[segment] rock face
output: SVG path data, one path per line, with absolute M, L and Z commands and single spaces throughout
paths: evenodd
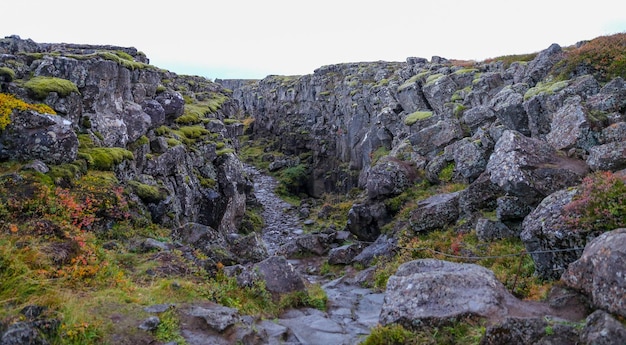
M 236 141 L 236 136 L 241 134 L 236 125 L 225 125 L 222 120 L 236 115 L 238 111 L 222 87 L 203 78 L 182 76 L 148 65 L 149 60 L 134 48 L 68 44 L 40 44 L 13 36 L 0 40 L 0 67 L 10 68 L 15 74 L 13 81 L 1 83 L 1 91 L 15 95 L 29 103 L 44 103 L 54 109 L 58 115 L 41 114 L 31 111 L 15 111 L 11 117 L 11 123 L 0 135 L 0 158 L 27 161 L 37 159 L 49 164 L 71 163 L 90 154 L 79 147 L 79 137 L 81 147 L 114 148 L 125 149 L 132 153 L 133 160 L 126 159 L 112 168 L 122 183 L 139 183 L 157 188 L 163 197 L 141 200 L 150 211 L 154 221 L 174 228 L 192 221 L 208 225 L 226 234 L 236 232 L 245 211 L 245 201 L 251 187 L 236 156 L 227 154 L 218 154 L 217 144 Z M 221 100 L 220 106 L 210 115 L 214 118 L 205 125 L 195 128 L 203 133 L 189 138 L 184 130 L 185 123 L 176 120 L 185 113 L 184 95 L 198 101 Z M 68 93 L 54 91 L 41 95 L 14 82 L 18 80 L 28 81 L 31 77 L 57 78 L 76 87 L 76 91 Z M 178 134 L 161 126 L 181 130 Z M 205 139 L 210 134 L 214 141 Z
M 275 138 L 271 148 L 296 158 L 306 157 L 299 162 L 308 168 L 307 192 L 313 197 L 328 192 L 346 192 L 355 187 L 367 190 L 367 199 L 356 201 L 348 230 L 371 242 L 395 211 L 379 209 L 380 202 L 400 195 L 423 178 L 434 184 L 451 181 L 470 184 L 470 188 L 460 196 L 458 216 L 465 221 L 478 219 L 477 211 L 492 212 L 499 197 L 516 198 L 518 215 L 501 214 L 514 227 L 547 196 L 559 190 L 577 185 L 590 170 L 618 170 L 624 167 L 624 137 L 618 130 L 608 131 L 625 120 L 624 109 L 626 104 L 622 77 L 603 81 L 582 66 L 566 80 L 554 82 L 551 74 L 568 55 L 557 45 L 552 45 L 526 63 L 516 62 L 509 66 L 500 62 L 476 63 L 470 68 L 457 65 L 443 58 L 408 58 L 406 63 L 386 62 L 365 62 L 330 65 L 319 68 L 311 76 L 269 76 L 261 80 L 216 80 L 231 89 L 242 110 L 256 118 L 250 134 L 254 138 Z M 376 216 L 371 219 L 361 210 L 376 210 Z M 471 186 L 478 179 L 481 185 Z
M 49 164 L 57 164 L 73 162 L 76 158 L 79 144 L 77 136 L 72 127 L 72 123 L 62 117 L 46 114 L 42 114 L 32 111 L 19 111 L 14 114 L 11 124 L 0 135 L 0 157 L 25 160 L 38 159 Z

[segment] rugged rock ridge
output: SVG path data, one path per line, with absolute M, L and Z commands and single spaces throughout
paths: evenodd
M 138 198 L 152 214 L 154 221 L 170 227 L 176 227 L 191 222 L 208 225 L 226 234 L 236 232 L 244 212 L 251 184 L 244 176 L 243 168 L 237 157 L 223 149 L 237 147 L 237 137 L 242 131 L 241 123 L 224 124 L 223 119 L 237 117 L 237 107 L 222 87 L 201 77 L 183 76 L 151 66 L 145 55 L 134 48 L 69 44 L 42 44 L 12 36 L 0 40 L 0 65 L 13 71 L 12 76 L 5 75 L 1 86 L 3 92 L 19 96 L 23 101 L 48 104 L 60 116 L 49 116 L 16 111 L 14 118 L 0 138 L 0 155 L 5 158 L 18 158 L 26 161 L 37 159 L 49 164 L 70 163 L 81 156 L 78 148 L 87 145 L 99 148 L 121 148 L 131 152 L 132 159 L 126 159 L 112 167 L 120 180 L 125 183 L 138 183 L 159 189 L 157 198 Z M 167 128 L 181 128 L 188 124 L 180 120 L 185 114 L 185 97 L 201 102 L 213 102 L 210 117 L 194 129 L 200 133 L 175 133 Z M 76 89 L 66 94 L 50 92 L 41 97 L 25 86 L 25 82 L 35 77 L 52 77 L 71 82 Z
M 233 88 L 233 97 L 239 101 L 244 112 L 254 117 L 253 136 L 270 140 L 275 150 L 295 155 L 311 152 L 300 161 L 309 167 L 308 193 L 315 197 L 327 192 L 345 192 L 354 187 L 365 189 L 368 197 L 353 206 L 348 229 L 362 239 L 372 241 L 380 234 L 380 227 L 392 216 L 382 202 L 399 194 L 422 178 L 436 184 L 448 173 L 447 180 L 468 184 L 468 188 L 452 198 L 440 198 L 426 204 L 411 217 L 416 232 L 438 228 L 462 220 L 473 227 L 484 212 L 499 210 L 498 228 L 504 222 L 518 234 L 524 217 L 546 197 L 562 189 L 576 186 L 589 171 L 607 170 L 616 171 L 626 167 L 624 124 L 626 101 L 625 81 L 620 77 L 606 81 L 588 65 L 574 67 L 564 81 L 555 81 L 555 77 L 564 67 L 569 51 L 554 44 L 525 61 L 468 63 L 433 57 L 431 61 L 421 58 L 408 58 L 406 63 L 382 62 L 340 64 L 321 67 L 311 75 L 287 77 L 271 76 L 259 81 L 217 80 L 221 84 Z M 527 238 L 529 249 L 549 249 L 555 245 L 538 244 Z M 552 277 L 539 265 L 538 271 Z
M 367 62 L 332 65 L 319 68 L 310 76 L 269 76 L 261 80 L 215 80 L 233 91 L 233 97 L 239 101 L 243 112 L 255 119 L 252 136 L 269 145 L 268 149 L 290 154 L 291 158 L 280 157 L 278 167 L 304 163 L 309 171 L 306 192 L 315 198 L 328 192 L 345 193 L 355 186 L 365 191 L 349 212 L 347 229 L 360 240 L 372 244 L 366 248 L 341 248 L 341 262 L 369 265 L 373 257 L 393 252 L 395 237 L 405 230 L 415 234 L 451 227 L 460 232 L 475 230 L 482 241 L 511 237 L 520 237 L 535 262 L 535 273 L 542 278 L 554 280 L 591 262 L 606 262 L 615 250 L 604 241 L 603 253 L 594 259 L 582 258 L 584 248 L 592 250 L 590 243 L 600 233 L 564 221 L 568 203 L 582 191 L 581 181 L 592 172 L 611 171 L 622 177 L 626 166 L 626 86 L 621 76 L 608 78 L 587 61 L 568 66 L 571 52 L 585 48 L 586 41 L 574 47 L 563 48 L 555 44 L 523 61 L 463 62 L 434 57 L 430 60 L 409 57 L 406 62 Z M 489 329 L 483 343 L 550 341 L 590 343 L 597 334 L 592 323 L 601 316 L 590 316 L 583 334 L 567 326 L 560 338 L 541 335 L 542 320 L 525 315 L 518 319 L 509 315 L 507 321 Z M 440 194 L 419 202 L 403 222 L 396 222 L 390 233 L 381 234 L 381 228 L 397 214 L 388 202 L 422 180 L 433 184 L 455 182 L 466 185 L 465 189 L 451 193 Z M 416 315 L 400 312 L 401 307 L 415 303 L 415 298 L 390 297 L 393 292 L 388 290 L 383 310 L 409 327 L 426 323 L 437 308 L 420 308 Z M 447 284 L 462 285 L 449 277 L 440 281 L 441 286 L 414 287 L 434 280 L 420 274 L 409 279 L 392 277 L 387 288 L 400 291 L 399 295 L 424 296 L 426 289 L 447 291 Z M 564 284 L 589 296 L 592 283 L 583 278 L 565 275 Z M 609 304 L 592 303 L 591 307 L 621 315 L 620 302 L 608 292 L 597 300 L 610 299 Z M 623 293 L 624 280 L 615 267 L 608 276 L 593 281 L 606 291 L 608 281 L 619 281 L 617 291 Z M 484 316 L 491 313 L 487 308 L 468 313 Z M 514 335 L 519 326 L 530 335 Z M 617 230 L 607 236 L 617 238 L 622 230 Z M 616 261 L 624 256 L 616 254 Z

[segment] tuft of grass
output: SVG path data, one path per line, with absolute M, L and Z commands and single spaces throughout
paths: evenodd
M 39 77 L 35 77 L 26 82 L 24 85 L 36 98 L 43 99 L 47 97 L 50 92 L 56 92 L 60 97 L 65 97 L 74 92 L 76 93 L 80 93 L 76 85 L 72 82 L 68 80 L 54 77 L 45 77 L 41 76 Z
M 360 344 L 365 345 L 388 345 L 423 344 L 427 345 L 450 344 L 458 344 L 479 345 L 486 331 L 483 320 L 477 320 L 466 318 L 461 320 L 451 321 L 449 325 L 437 327 L 423 327 L 417 330 L 409 330 L 398 324 L 392 324 L 384 326 L 380 325 L 373 328 L 369 336 Z
M 511 66 L 515 62 L 520 62 L 524 63 L 532 61 L 539 53 L 532 53 L 530 54 L 508 55 L 492 58 L 485 60 L 486 63 L 495 62 L 499 61 L 503 63 L 505 69 Z

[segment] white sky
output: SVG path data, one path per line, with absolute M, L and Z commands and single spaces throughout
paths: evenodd
M 5 0 L 1 7 L 0 37 L 15 35 L 41 43 L 71 43 L 106 44 L 137 48 L 146 54 L 152 65 L 181 74 L 199 75 L 209 78 L 262 78 L 270 74 L 289 75 L 309 74 L 322 65 L 346 62 L 375 61 L 403 61 L 410 56 L 429 58 L 435 55 L 451 59 L 482 60 L 496 56 L 539 52 L 554 42 L 565 47 L 582 40 L 626 31 L 626 0 L 598 0 L 586 2 L 547 0 L 450 0 L 446 1 L 396 0 L 371 1 L 339 0 L 243 0 L 195 1 L 185 0 L 163 1 L 113 0 L 93 2 L 86 0 Z

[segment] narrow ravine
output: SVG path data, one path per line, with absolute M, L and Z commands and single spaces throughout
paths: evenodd
M 305 259 L 289 259 L 290 263 L 311 283 L 323 283 L 322 287 L 328 296 L 327 310 L 324 312 L 311 308 L 288 310 L 276 320 L 277 324 L 288 328 L 297 340 L 296 344 L 307 344 L 314 345 L 323 344 L 352 345 L 361 343 L 370 332 L 371 328 L 377 325 L 384 295 L 362 287 L 354 283 L 348 277 L 343 277 L 329 281 L 326 277 L 308 274 L 302 267 L 306 266 Z M 262 232 L 262 237 L 271 255 L 275 255 L 279 247 L 287 241 L 303 234 L 303 225 L 295 208 L 278 197 L 273 191 L 279 183 L 272 177 L 264 174 L 254 167 L 246 165 L 246 170 L 254 185 L 254 192 L 257 200 L 264 208 L 262 215 L 265 222 L 265 226 Z M 319 263 L 324 258 L 317 258 Z

